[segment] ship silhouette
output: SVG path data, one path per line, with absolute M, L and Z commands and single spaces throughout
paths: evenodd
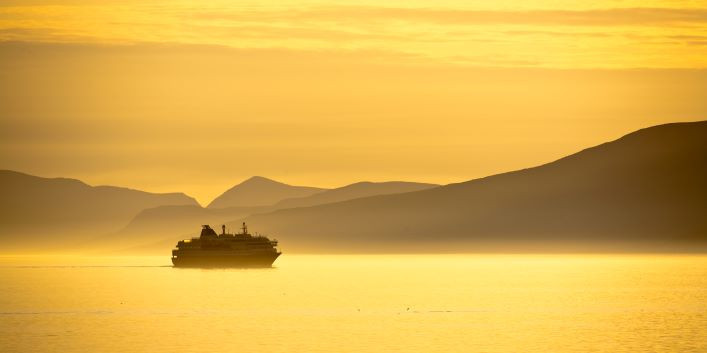
M 273 262 L 282 254 L 277 249 L 277 240 L 271 240 L 265 236 L 250 234 L 244 222 L 240 233 L 230 234 L 226 232 L 225 225 L 222 225 L 222 233 L 218 234 L 208 225 L 203 225 L 200 237 L 179 241 L 173 250 L 171 260 L 175 267 L 271 267 Z

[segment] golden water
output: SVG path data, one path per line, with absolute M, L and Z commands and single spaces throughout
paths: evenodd
M 707 352 L 707 256 L 609 255 L 484 255 L 324 256 L 282 255 L 274 269 L 220 270 L 176 269 L 169 266 L 167 257 L 84 258 L 72 257 L 4 257 L 0 259 L 0 352 L 463 352 Z

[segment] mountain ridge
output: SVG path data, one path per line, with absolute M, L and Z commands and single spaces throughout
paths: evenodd
M 327 190 L 304 197 L 284 199 L 272 206 L 278 209 L 305 207 L 321 204 L 337 202 L 377 195 L 394 194 L 421 190 L 441 186 L 437 184 L 399 181 L 376 182 L 362 181 L 336 188 Z
M 371 193 L 386 194 L 403 192 L 438 186 L 433 184 L 395 181 L 393 182 L 360 182 L 320 192 L 306 197 L 286 199 L 274 205 L 264 206 L 239 206 L 224 208 L 203 208 L 195 206 L 160 206 L 142 211 L 135 216 L 124 228 L 108 237 L 114 240 L 121 239 L 138 239 L 142 237 L 146 239 L 153 239 L 161 236 L 167 238 L 173 237 L 175 242 L 179 234 L 190 234 L 194 235 L 199 232 L 198 224 L 221 224 L 238 217 L 244 217 L 251 214 L 267 212 L 282 208 L 295 207 L 307 207 L 311 205 L 369 196 Z
M 287 198 L 308 196 L 327 189 L 307 186 L 296 186 L 287 184 L 260 176 L 253 176 L 235 185 L 224 192 L 208 204 L 206 208 L 248 207 L 257 206 L 269 206 Z
M 80 180 L 68 178 L 46 178 L 9 170 L 0 170 L 0 192 L 3 196 L 0 206 L 0 235 L 5 239 L 40 241 L 50 239 L 57 242 L 62 240 L 49 235 L 56 233 L 66 233 L 67 238 L 78 236 L 90 236 L 96 233 L 119 228 L 129 221 L 135 214 L 146 208 L 169 204 L 198 205 L 195 199 L 182 193 L 153 193 L 127 188 L 106 185 L 92 186 Z
M 304 208 L 280 210 L 265 214 L 252 215 L 244 219 L 255 229 L 274 234 L 285 244 L 293 244 L 296 250 L 308 251 L 320 248 L 361 251 L 374 251 L 393 248 L 411 250 L 426 249 L 470 251 L 491 244 L 502 249 L 505 242 L 532 246 L 555 243 L 560 244 L 611 245 L 645 243 L 706 241 L 707 221 L 702 220 L 707 212 L 707 189 L 704 182 L 707 176 L 707 121 L 699 122 L 665 124 L 635 131 L 611 142 L 604 143 L 542 165 L 414 192 L 370 197 Z
M 105 235 L 113 246 L 123 241 L 136 248 L 152 244 L 163 244 L 172 237 L 198 232 L 198 224 L 226 223 L 233 229 L 246 220 L 254 231 L 275 235 L 289 251 L 342 252 L 464 252 L 488 249 L 533 249 L 539 251 L 570 248 L 607 250 L 618 249 L 656 249 L 661 243 L 669 249 L 707 249 L 707 144 L 707 122 L 674 123 L 648 127 L 541 165 L 446 185 L 405 182 L 360 182 L 333 189 L 303 187 L 308 196 L 281 199 L 272 205 L 258 206 L 203 207 L 184 193 L 151 193 L 123 187 L 103 185 L 93 186 L 72 178 L 46 178 L 8 170 L 0 170 L 1 191 L 4 195 L 0 220 L 0 236 L 61 242 L 76 235 Z M 269 186 L 300 188 L 255 175 L 228 190 L 244 185 Z M 275 200 L 287 193 L 276 193 Z

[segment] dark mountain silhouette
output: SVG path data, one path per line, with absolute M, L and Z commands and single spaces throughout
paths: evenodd
M 117 232 L 98 239 L 93 244 L 106 248 L 133 246 L 138 246 L 153 242 L 160 239 L 167 238 L 174 242 L 199 233 L 203 224 L 220 225 L 231 219 L 247 216 L 254 213 L 273 210 L 267 206 L 255 207 L 235 207 L 212 209 L 206 208 L 196 205 L 183 205 L 179 206 L 162 206 L 146 209 L 137 214 L 124 228 Z
M 431 251 L 460 252 L 491 250 L 506 251 L 564 251 L 569 250 L 592 251 L 676 251 L 705 250 L 707 241 L 707 121 L 661 125 L 637 131 L 617 140 L 588 149 L 545 165 L 421 191 L 364 198 L 310 207 L 289 209 L 249 216 L 245 219 L 252 229 L 277 236 L 285 251 L 324 251 L 379 252 Z
M 308 196 L 326 190 L 321 188 L 289 185 L 259 176 L 254 176 L 226 191 L 211 202 L 207 207 L 212 209 L 215 208 L 240 207 L 265 206 L 272 205 L 284 199 L 291 198 Z
M 90 186 L 78 180 L 63 178 L 44 178 L 2 169 L 0 173 L 0 191 L 2 195 L 2 203 L 0 215 L 0 236 L 6 240 L 40 240 L 56 238 L 65 239 L 69 237 L 120 229 L 138 213 L 144 209 L 164 205 L 199 205 L 194 199 L 182 193 L 171 193 L 159 194 L 112 186 Z
M 122 230 L 105 238 L 106 242 L 103 247 L 112 247 L 114 243 L 122 241 L 162 244 L 156 240 L 167 238 L 171 242 L 175 242 L 180 239 L 200 232 L 199 225 L 204 224 L 218 225 L 234 219 L 244 217 L 256 213 L 269 212 L 277 209 L 308 206 L 341 201 L 374 195 L 390 194 L 427 189 L 438 185 L 432 184 L 394 181 L 377 183 L 367 182 L 362 182 L 320 192 L 306 197 L 286 199 L 270 206 L 235 207 L 221 208 L 202 208 L 194 205 L 176 206 L 160 206 L 142 211 Z
M 396 181 L 390 182 L 360 182 L 321 192 L 305 197 L 293 198 L 285 199 L 272 206 L 276 209 L 280 209 L 312 206 L 321 204 L 332 203 L 364 197 L 379 195 L 394 194 L 422 190 L 440 186 L 435 184 L 420 183 Z
M 200 232 L 200 224 L 209 224 L 223 222 L 224 218 L 231 217 L 246 216 L 265 209 L 264 207 L 232 207 L 220 209 L 213 209 L 203 208 L 197 205 L 172 205 L 170 206 L 162 206 L 146 209 L 137 214 L 121 232 L 127 234 L 134 234 L 156 232 L 165 232 L 165 230 L 178 234 L 184 234 L 192 232 Z

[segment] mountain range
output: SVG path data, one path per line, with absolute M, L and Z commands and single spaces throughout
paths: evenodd
M 269 193 L 271 202 L 276 203 L 266 206 L 234 206 L 223 208 L 215 208 L 210 206 L 206 208 L 192 205 L 178 206 L 161 206 L 144 210 L 138 214 L 125 228 L 105 239 L 117 243 L 130 239 L 136 240 L 141 238 L 158 239 L 168 239 L 164 242 L 173 242 L 177 234 L 186 237 L 198 233 L 200 224 L 221 224 L 256 213 L 263 213 L 286 208 L 306 207 L 321 204 L 348 200 L 367 196 L 399 193 L 426 189 L 438 186 L 434 184 L 407 182 L 361 182 L 332 189 L 322 189 L 318 192 L 305 197 L 284 198 L 293 194 L 287 187 L 294 189 L 294 193 L 300 192 L 303 187 L 291 186 L 258 176 L 258 182 L 254 184 L 252 178 L 232 188 L 227 192 L 235 190 L 241 194 Z M 267 191 L 267 185 L 271 185 L 276 192 Z M 255 190 L 247 190 L 255 185 Z
M 370 197 L 310 207 L 285 209 L 250 216 L 236 222 L 245 221 L 254 229 L 277 236 L 283 246 L 294 251 L 393 252 L 545 251 L 705 251 L 707 242 L 707 121 L 661 125 L 640 130 L 608 143 L 593 147 L 544 165 L 420 191 Z
M 12 247 L 40 249 L 64 245 L 81 250 L 90 248 L 113 249 L 133 248 L 165 239 L 169 242 L 198 233 L 201 224 L 220 224 L 258 212 L 267 212 L 286 207 L 301 207 L 373 195 L 397 193 L 435 187 L 435 184 L 404 182 L 361 182 L 339 188 L 329 189 L 289 185 L 259 176 L 252 177 L 234 186 L 215 199 L 208 207 L 202 207 L 192 198 L 181 193 L 157 194 L 111 186 L 90 186 L 78 180 L 63 178 L 44 178 L 12 171 L 0 171 L 1 191 L 6 196 L 1 204 L 0 239 L 5 241 L 6 249 Z
M 112 186 L 90 186 L 76 179 L 60 178 L 44 178 L 7 170 L 0 170 L 0 192 L 3 196 L 0 205 L 0 235 L 4 241 L 20 240 L 29 243 L 36 241 L 43 243 L 60 243 L 69 239 L 90 237 L 96 234 L 120 229 L 139 212 L 145 209 L 162 205 L 198 205 L 196 200 L 182 193 L 173 193 L 159 194 Z
M 71 248 L 136 249 L 165 253 L 177 240 L 197 234 L 201 224 L 225 225 L 234 230 L 245 220 L 254 231 L 276 236 L 285 252 L 446 252 L 515 251 L 707 251 L 707 121 L 661 125 L 640 130 L 615 140 L 540 166 L 447 185 L 404 182 L 360 182 L 333 189 L 289 185 L 257 176 L 237 184 L 202 208 L 193 198 L 181 193 L 158 194 L 111 186 L 91 186 L 75 179 L 39 177 L 7 170 L 0 172 L 0 191 L 3 195 L 0 219 L 0 239 L 6 244 L 0 251 L 12 248 L 43 249 L 61 245 Z

